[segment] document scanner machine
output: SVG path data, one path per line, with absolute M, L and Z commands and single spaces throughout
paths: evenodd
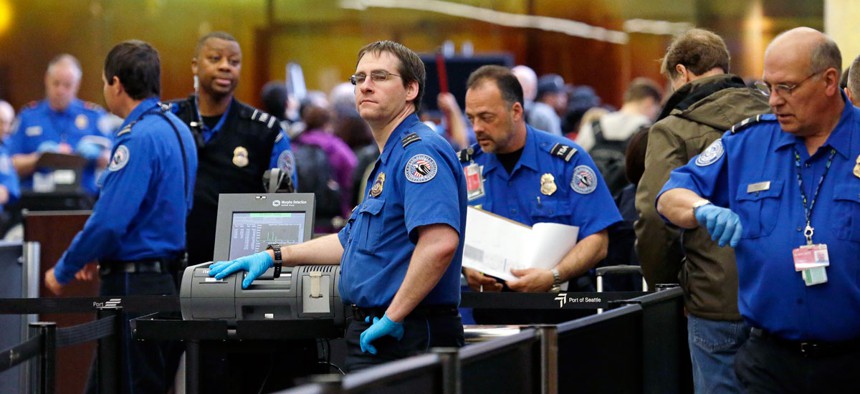
M 181 314 L 184 320 L 203 319 L 219 319 L 234 323 L 238 320 L 284 320 L 333 319 L 336 326 L 344 326 L 344 309 L 338 290 L 340 265 L 308 265 L 283 268 L 280 278 L 273 278 L 273 268 L 260 276 L 245 290 L 241 284 L 247 272 L 239 272 L 219 280 L 209 276 L 210 262 L 186 267 L 183 274 L 180 291 Z M 215 261 L 231 260 L 265 250 L 269 244 L 287 245 L 300 243 L 310 239 L 313 231 L 314 195 L 310 193 L 280 193 L 276 194 L 220 194 L 219 201 L 214 256 Z

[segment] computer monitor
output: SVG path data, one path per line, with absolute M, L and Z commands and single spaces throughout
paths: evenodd
M 304 242 L 310 239 L 313 233 L 315 200 L 313 193 L 278 193 L 276 194 L 220 194 L 219 201 L 214 252 L 214 261 L 231 260 L 265 250 L 268 245 L 273 244 L 290 245 Z

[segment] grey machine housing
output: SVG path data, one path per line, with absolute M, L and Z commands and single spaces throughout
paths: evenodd
M 208 319 L 227 320 L 229 324 L 239 320 L 282 320 L 333 319 L 336 326 L 344 326 L 344 309 L 338 289 L 338 284 L 340 277 L 340 267 L 336 265 L 308 265 L 285 268 L 279 278 L 272 278 L 272 268 L 260 276 L 246 289 L 242 289 L 242 283 L 247 272 L 242 271 L 219 280 L 209 277 L 210 262 L 187 267 L 183 274 L 180 292 L 181 315 L 184 320 Z

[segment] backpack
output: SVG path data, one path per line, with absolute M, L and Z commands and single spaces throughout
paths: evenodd
M 599 120 L 592 122 L 592 128 L 595 140 L 595 144 L 589 153 L 602 176 L 612 196 L 617 195 L 626 185 L 630 183 L 626 178 L 625 161 L 625 152 L 630 138 L 622 141 L 615 141 L 607 140 L 604 135 Z
M 331 226 L 333 217 L 342 216 L 341 205 L 341 197 L 342 193 L 339 185 L 333 177 L 333 171 L 326 153 L 319 146 L 311 144 L 304 144 L 294 141 L 292 147 L 297 169 L 298 187 L 297 192 L 310 193 L 315 194 L 315 220 L 316 226 Z

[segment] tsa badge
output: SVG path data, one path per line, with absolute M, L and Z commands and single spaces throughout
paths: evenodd
M 540 181 L 541 185 L 540 192 L 545 195 L 549 196 L 553 194 L 557 190 L 557 186 L 555 183 L 553 174 L 546 173 L 541 176 Z
M 382 193 L 384 185 L 385 179 L 385 173 L 380 173 L 374 182 L 370 191 L 370 197 L 378 197 Z
M 239 146 L 234 149 L 232 163 L 238 167 L 243 167 L 247 166 L 249 162 L 248 157 L 248 152 L 246 148 Z
M 585 165 L 580 165 L 575 168 L 573 174 L 570 184 L 571 188 L 576 192 L 580 194 L 590 194 L 597 188 L 597 177 L 593 169 Z
M 75 119 L 75 124 L 76 126 L 79 130 L 83 130 L 87 128 L 89 122 L 87 117 L 83 114 L 79 114 Z

